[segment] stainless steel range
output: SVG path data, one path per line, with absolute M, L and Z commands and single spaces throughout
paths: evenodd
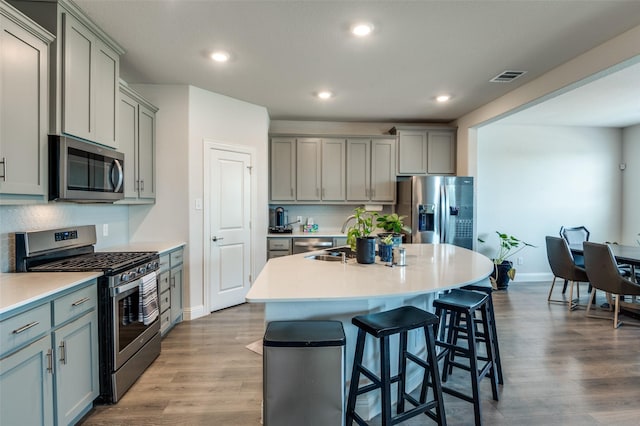
M 159 267 L 159 255 L 154 252 L 95 252 L 96 234 L 94 225 L 69 228 L 16 233 L 16 272 L 101 271 L 105 274 L 98 279 L 98 302 L 100 377 L 100 396 L 97 402 L 116 403 L 160 353 L 160 323 L 158 313 L 158 304 L 156 272 Z

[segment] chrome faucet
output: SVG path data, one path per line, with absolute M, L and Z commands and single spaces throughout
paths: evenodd
M 349 221 L 353 219 L 355 219 L 355 215 L 350 215 L 345 221 L 342 226 L 341 231 L 341 233 L 345 233 L 346 228 Z

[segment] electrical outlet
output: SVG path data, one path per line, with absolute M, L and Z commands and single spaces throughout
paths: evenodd
M 104 237 L 108 236 L 109 234 L 109 225 L 107 224 L 103 224 L 103 228 L 102 233 Z
M 518 257 L 517 260 L 517 264 L 519 265 L 523 265 L 524 263 L 524 258 L 522 257 Z

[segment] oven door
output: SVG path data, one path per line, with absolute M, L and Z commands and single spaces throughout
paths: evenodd
M 141 320 L 140 311 L 140 286 L 143 279 L 141 279 L 115 287 L 111 289 L 111 297 L 113 339 L 114 344 L 113 361 L 114 370 L 116 371 L 148 342 L 152 338 L 159 332 L 160 328 L 159 317 L 146 327 Z

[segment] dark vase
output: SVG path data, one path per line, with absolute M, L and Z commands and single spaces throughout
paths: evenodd
M 358 263 L 365 264 L 371 264 L 375 262 L 375 244 L 376 240 L 375 237 L 362 237 L 356 239 L 356 259 Z
M 381 262 L 390 262 L 392 259 L 392 253 L 393 245 L 391 244 L 385 244 L 379 243 L 378 246 L 378 252 L 380 259 Z
M 508 288 L 509 283 L 510 279 L 508 273 L 511 270 L 513 263 L 510 261 L 505 260 L 501 264 L 497 265 L 494 264 L 494 269 L 493 278 L 495 278 L 496 284 L 498 290 L 504 290 Z

